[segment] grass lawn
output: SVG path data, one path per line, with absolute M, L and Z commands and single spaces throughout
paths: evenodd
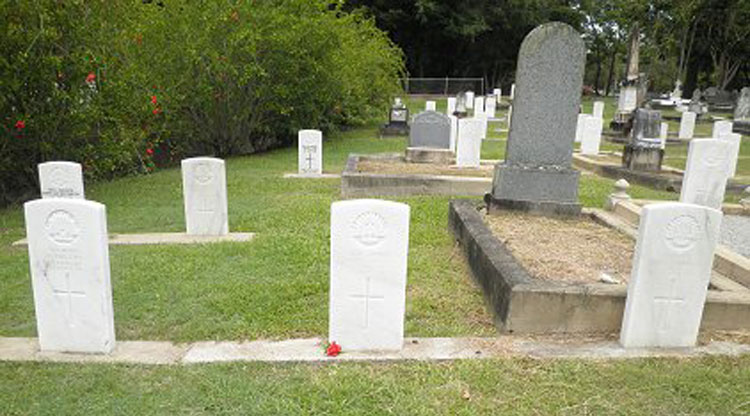
M 380 414 L 462 414 L 516 412 L 520 414 L 580 413 L 653 414 L 695 413 L 746 414 L 750 409 L 750 357 L 713 359 L 588 362 L 571 360 L 545 361 L 517 359 L 440 363 L 428 363 L 303 365 L 235 364 L 150 367 L 131 365 L 0 363 L 0 414 L 177 414 L 319 414 L 323 413 Z M 296 148 L 227 160 L 230 230 L 257 232 L 256 239 L 250 243 L 185 246 L 110 247 L 117 338 L 171 341 L 273 339 L 327 335 L 330 203 L 340 199 L 340 180 L 284 180 L 281 175 L 296 168 Z M 397 197 L 412 207 L 405 335 L 410 336 L 492 336 L 496 332 L 478 289 L 473 286 L 464 259 L 447 229 L 447 197 Z M 109 231 L 114 233 L 182 231 L 184 227 L 179 169 L 165 169 L 149 175 L 87 185 L 87 197 L 107 205 Z M 0 213 L 0 337 L 31 337 L 36 333 L 26 248 L 10 247 L 10 243 L 25 236 L 21 206 L 13 206 Z M 377 139 L 374 125 L 332 135 L 324 141 L 324 171 L 341 172 L 349 153 L 403 152 L 405 139 Z M 585 174 L 581 177 L 580 198 L 585 206 L 601 206 L 614 181 Z M 484 159 L 502 159 L 504 141 L 486 141 L 481 153 Z M 636 198 L 674 199 L 677 195 L 634 186 L 631 193 Z

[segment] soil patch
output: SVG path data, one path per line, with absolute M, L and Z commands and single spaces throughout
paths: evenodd
M 396 174 L 415 174 L 438 175 L 455 176 L 478 177 L 492 177 L 494 169 L 493 165 L 483 165 L 478 168 L 459 168 L 448 165 L 441 165 L 422 163 L 409 163 L 402 161 L 390 161 L 360 160 L 357 165 L 357 171 L 361 173 Z
M 602 274 L 606 274 L 622 283 L 626 283 L 630 275 L 635 241 L 620 232 L 597 223 L 591 218 L 584 216 L 572 219 L 565 219 L 536 216 L 510 211 L 490 216 L 485 216 L 485 220 L 495 236 L 504 244 L 531 275 L 538 279 L 568 283 L 593 283 L 601 281 Z

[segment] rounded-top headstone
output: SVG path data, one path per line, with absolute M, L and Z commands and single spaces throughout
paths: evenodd
M 509 134 L 507 149 L 507 161 L 515 165 L 542 166 L 547 165 L 569 166 L 571 161 L 582 85 L 585 60 L 585 46 L 580 34 L 569 25 L 557 21 L 539 26 L 528 34 L 520 47 L 517 69 L 516 86 L 513 100 L 514 112 Z

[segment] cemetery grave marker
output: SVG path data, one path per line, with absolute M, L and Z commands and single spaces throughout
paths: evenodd
M 223 160 L 209 157 L 198 157 L 182 160 L 182 173 L 184 204 L 187 235 L 228 235 L 228 217 L 225 164 Z
M 42 198 L 69 198 L 84 199 L 84 190 L 82 168 L 79 163 L 63 161 L 51 161 L 38 164 L 40 188 Z

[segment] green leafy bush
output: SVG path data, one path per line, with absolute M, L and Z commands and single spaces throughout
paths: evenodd
M 109 178 L 120 175 L 150 171 L 157 164 L 171 163 L 184 156 L 207 154 L 222 157 L 253 152 L 292 143 L 299 128 L 331 129 L 341 125 L 362 123 L 383 112 L 390 96 L 398 91 L 398 78 L 403 72 L 402 54 L 372 22 L 357 13 L 345 13 L 337 5 L 325 0 L 296 0 L 261 2 L 170 1 L 164 4 L 151 2 L 69 1 L 42 0 L 37 2 L 7 1 L 0 3 L 3 54 L 0 58 L 0 108 L 3 114 L 0 143 L 0 204 L 37 195 L 36 164 L 48 160 L 74 160 L 83 164 L 86 178 Z

